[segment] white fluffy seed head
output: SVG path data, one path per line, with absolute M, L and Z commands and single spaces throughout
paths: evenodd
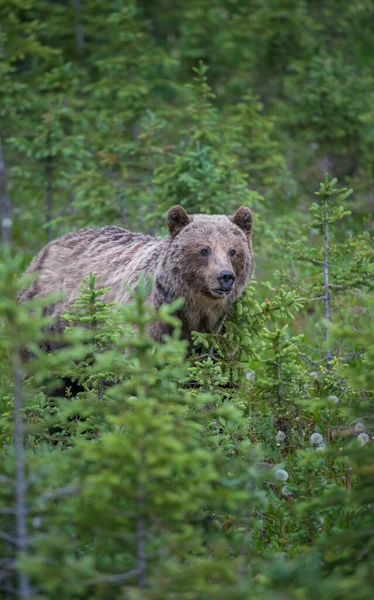
M 358 442 L 360 446 L 362 446 L 366 445 L 369 441 L 369 437 L 366 433 L 362 432 L 357 437 Z
M 329 402 L 335 404 L 339 403 L 339 398 L 335 395 L 329 395 L 327 399 L 328 399 Z
M 292 495 L 292 491 L 286 486 L 283 486 L 281 492 L 283 496 L 288 497 Z
M 12 227 L 13 223 L 12 219 L 7 217 L 2 219 L 2 227 L 5 229 L 10 229 Z
M 42 521 L 40 517 L 37 516 L 32 519 L 32 524 L 33 528 L 37 529 L 41 527 Z
M 283 469 L 277 469 L 275 473 L 276 478 L 280 481 L 287 481 L 289 476 L 287 472 Z
M 361 422 L 357 422 L 354 426 L 354 428 L 355 432 L 360 433 L 365 431 L 365 427 L 363 423 Z
M 282 431 L 281 430 L 277 432 L 276 439 L 277 442 L 283 442 L 286 438 L 286 434 Z
M 323 437 L 320 433 L 314 432 L 310 437 L 310 441 L 311 441 L 313 445 L 321 445 L 323 442 Z

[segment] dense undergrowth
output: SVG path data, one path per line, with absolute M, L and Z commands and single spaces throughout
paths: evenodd
M 373 272 L 369 214 L 372 202 L 374 97 L 371 2 L 324 2 L 322 7 L 306 0 L 256 2 L 224 0 L 177 2 L 47 2 L 8 0 L 0 6 L 0 163 L 2 248 L 0 276 L 0 597 L 60 600 L 186 598 L 369 600 L 374 582 L 373 553 Z M 87 273 L 78 302 L 65 313 L 66 332 L 52 335 L 44 309 L 51 299 L 35 299 L 19 306 L 16 293 L 27 283 L 21 276 L 31 256 L 49 240 L 79 227 L 115 224 L 147 233 L 164 235 L 164 212 L 176 202 L 192 212 L 233 214 L 241 204 L 253 208 L 256 276 L 228 316 L 209 334 L 195 333 L 192 352 L 178 337 L 177 303 L 154 312 L 145 304 L 149 282 L 140 282 L 128 306 L 106 304 L 98 273 Z M 148 324 L 161 319 L 175 325 L 175 334 L 158 345 L 147 336 Z

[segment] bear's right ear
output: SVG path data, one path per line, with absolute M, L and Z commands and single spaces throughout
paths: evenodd
M 193 220 L 193 217 L 188 215 L 182 206 L 176 205 L 169 209 L 166 218 L 166 222 L 171 236 L 174 237 L 178 233 Z

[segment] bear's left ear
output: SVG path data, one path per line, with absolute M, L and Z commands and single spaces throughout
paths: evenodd
M 175 205 L 169 209 L 166 218 L 166 222 L 171 236 L 174 237 L 182 229 L 190 223 L 193 219 L 193 217 L 187 214 L 183 207 L 179 205 Z
M 251 210 L 249 208 L 242 206 L 237 211 L 234 216 L 228 218 L 232 221 L 232 222 L 243 230 L 246 235 L 250 235 L 252 228 L 253 219 Z

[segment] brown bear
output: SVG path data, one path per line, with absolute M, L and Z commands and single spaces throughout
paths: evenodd
M 251 239 L 252 225 L 252 213 L 247 207 L 240 207 L 233 217 L 217 215 L 188 215 L 182 206 L 174 206 L 168 211 L 166 221 L 170 236 L 161 238 L 130 232 L 115 226 L 100 228 L 88 228 L 75 231 L 49 243 L 30 264 L 26 273 L 38 273 L 39 277 L 19 296 L 21 301 L 59 291 L 64 292 L 64 300 L 52 305 L 50 313 L 58 319 L 63 306 L 68 306 L 77 299 L 82 278 L 92 271 L 100 276 L 99 282 L 102 287 L 112 287 L 104 299 L 118 303 L 128 303 L 131 297 L 125 283 L 133 287 L 141 275 L 153 278 L 153 286 L 149 300 L 157 308 L 164 303 L 169 303 L 182 296 L 186 301 L 177 314 L 182 324 L 182 338 L 189 340 L 192 331 L 204 332 L 213 328 L 235 300 L 241 295 L 252 273 L 254 261 Z M 160 341 L 165 333 L 170 333 L 170 327 L 162 322 L 152 325 L 150 333 L 154 339 Z

